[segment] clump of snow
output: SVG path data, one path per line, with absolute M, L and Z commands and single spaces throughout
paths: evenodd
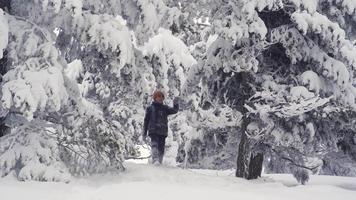
M 335 97 L 340 99 L 346 103 L 354 107 L 355 105 L 355 99 L 354 92 L 352 92 L 353 89 L 350 71 L 344 62 L 352 64 L 355 57 L 350 60 L 342 62 L 326 54 L 324 50 L 323 50 L 313 42 L 302 36 L 299 31 L 293 28 L 291 29 L 285 26 L 278 28 L 274 29 L 271 34 L 272 40 L 281 42 L 286 49 L 286 53 L 291 59 L 293 63 L 297 63 L 297 61 L 303 61 L 308 62 L 312 61 L 317 63 L 317 70 L 321 70 L 321 73 L 318 75 L 321 82 L 319 90 L 321 89 L 328 93 L 332 93 Z M 316 87 L 317 87 L 319 81 L 313 81 Z M 307 82 L 312 77 L 307 77 L 305 81 Z M 331 49 L 334 51 L 338 52 L 337 50 Z M 312 76 L 309 72 L 308 76 Z M 329 29 L 322 29 L 327 31 Z M 341 57 L 342 53 L 339 52 Z
M 310 122 L 311 123 L 307 123 L 306 128 L 308 130 L 309 136 L 309 141 L 312 141 L 314 138 L 316 130 L 315 129 L 314 124 Z
M 319 0 L 288 0 L 291 2 L 298 8 L 302 8 L 306 10 L 310 13 L 312 13 L 316 12 L 317 7 L 319 2 Z
M 0 33 L 0 60 L 3 56 L 3 52 L 5 48 L 6 48 L 8 43 L 9 29 L 7 20 L 5 14 L 1 8 L 0 10 L 0 28 L 1 26 Z
M 294 97 L 292 98 L 298 99 L 293 102 L 289 105 L 282 108 L 276 110 L 277 112 L 276 114 L 280 117 L 285 117 L 300 116 L 300 115 L 315 109 L 324 105 L 329 102 L 332 97 L 333 99 L 333 96 L 326 98 L 313 97 L 308 99 L 303 99 L 305 98 L 301 96 L 298 98 Z M 309 92 L 307 96 L 310 95 L 310 96 L 315 94 Z
M 273 92 L 277 92 L 277 93 L 285 90 L 287 88 L 285 88 L 286 86 L 281 84 L 277 84 L 272 76 L 268 75 L 263 75 L 263 79 L 265 80 L 262 84 L 263 89 L 266 91 Z
M 336 2 L 341 3 L 342 7 L 345 7 L 347 11 L 348 14 L 350 15 L 354 14 L 354 13 L 356 10 L 356 1 L 352 0 L 339 0 Z
M 249 19 L 251 19 L 254 17 L 256 8 L 260 13 L 263 9 L 268 8 L 268 10 L 273 10 L 278 9 L 283 7 L 283 2 L 280 0 L 245 0 L 243 1 L 244 3 L 243 10 Z
M 262 131 L 263 133 L 263 128 L 261 131 L 261 128 L 258 123 L 254 122 L 250 122 L 247 126 L 246 128 L 246 132 L 249 137 L 251 138 L 258 139 L 261 135 Z
M 192 57 L 187 46 L 185 45 L 183 41 L 176 37 L 172 35 L 171 31 L 170 31 L 166 29 L 160 28 L 157 35 L 150 39 L 141 49 L 144 55 L 154 55 L 152 54 L 161 55 L 159 54 L 167 55 L 168 59 L 172 61 L 176 65 L 182 64 L 183 66 L 188 68 L 193 65 L 196 64 L 196 60 Z
M 104 98 L 109 98 L 111 94 L 110 90 L 111 89 L 102 82 L 98 82 L 100 83 L 96 83 L 95 86 L 96 90 L 96 94 L 98 94 L 101 98 L 106 99 Z
M 311 14 L 305 11 L 301 11 L 303 12 L 294 12 L 291 17 L 295 22 L 298 26 L 299 29 L 305 34 L 306 34 L 309 28 L 319 34 L 328 34 L 330 33 L 325 29 L 329 27 L 330 27 L 331 30 L 336 30 L 332 32 L 330 34 L 334 34 L 336 38 L 345 38 L 345 33 L 340 27 L 337 23 L 334 23 L 329 20 L 326 16 L 321 14 L 317 12 Z
M 27 180 L 50 181 L 61 181 L 68 182 L 70 179 L 70 175 L 61 161 L 60 161 L 58 145 L 55 136 L 48 133 L 41 127 L 37 127 L 35 125 L 25 125 L 14 129 L 12 133 L 2 138 L 0 148 L 0 175 L 3 176 L 13 175 L 18 179 L 23 181 Z
M 241 113 L 233 109 L 226 105 L 221 105 L 220 107 L 208 109 L 209 110 L 202 110 L 204 109 L 199 110 L 199 112 L 191 114 L 194 116 L 197 115 L 195 119 L 199 120 L 194 122 L 195 124 L 199 124 L 199 126 L 204 126 L 209 127 L 213 129 L 223 128 L 229 126 L 236 126 L 240 123 L 241 117 L 242 119 Z
M 83 70 L 83 66 L 81 60 L 77 60 L 77 59 L 68 64 L 66 70 L 65 68 L 65 73 L 67 76 L 69 78 L 74 81 L 78 79 L 81 75 L 82 77 Z
M 137 3 L 138 5 L 142 7 L 142 14 L 144 17 L 144 23 L 147 27 L 149 29 L 156 30 L 159 26 L 159 17 L 157 12 L 156 11 L 157 1 L 152 1 L 138 0 Z
M 12 65 L 10 69 L 3 77 L 2 98 L 3 106 L 9 109 L 13 109 L 24 114 L 28 120 L 32 120 L 33 116 L 36 111 L 44 112 L 54 112 L 59 111 L 62 106 L 68 103 L 68 95 L 65 86 L 63 74 L 63 67 L 59 62 L 59 54 L 57 49 L 53 46 L 53 41 L 49 41 L 45 34 L 39 31 L 26 21 L 18 20 L 13 17 L 8 17 L 9 26 L 12 38 L 17 38 L 22 41 L 18 43 L 14 40 L 9 41 L 9 57 L 12 61 Z
M 98 118 L 103 119 L 103 112 L 98 106 L 84 98 L 81 98 L 82 108 L 83 109 L 81 114 L 88 116 L 90 116 Z
M 344 93 L 346 93 L 345 98 L 344 98 L 341 100 L 345 102 L 343 103 L 346 103 L 350 105 L 354 108 L 356 108 L 356 87 L 355 87 L 351 85 L 345 89 Z
M 328 56 L 324 55 L 324 59 L 321 61 L 323 72 L 322 70 L 322 75 L 330 80 L 331 80 L 336 83 L 341 89 L 345 89 L 351 85 L 350 74 L 350 73 L 346 66 L 341 62 L 335 59 L 327 57 Z
M 279 0 L 263 1 L 254 0 L 250 1 L 245 0 L 241 2 L 229 2 L 229 6 L 233 7 L 235 8 L 228 11 L 228 7 L 223 7 L 215 14 L 212 25 L 216 33 L 223 38 L 227 39 L 234 44 L 239 40 L 249 38 L 250 33 L 254 33 L 261 38 L 265 38 L 267 33 L 267 29 L 264 23 L 258 16 L 256 8 L 258 9 L 262 9 L 266 7 L 274 7 Z
M 301 30 L 305 35 L 309 30 L 316 34 L 320 35 L 321 39 L 328 41 L 328 43 L 326 43 L 334 53 L 344 59 L 346 63 L 352 66 L 356 70 L 356 60 L 355 56 L 356 51 L 356 47 L 352 45 L 352 42 L 346 39 L 346 34 L 344 30 L 340 27 L 338 23 L 333 22 L 328 19 L 328 17 L 317 12 L 311 14 L 304 11 L 300 12 L 293 12 L 291 19 L 297 24 L 299 30 Z
M 311 92 L 307 91 L 309 90 L 303 86 L 295 86 L 290 89 L 291 99 L 293 101 L 297 101 L 309 99 L 315 97 L 315 94 Z
M 173 35 L 172 35 L 171 31 L 161 28 L 159 30 L 159 34 L 149 39 L 149 41 L 140 48 L 144 56 L 159 58 L 160 65 L 159 72 L 160 77 L 156 77 L 157 81 L 161 81 L 161 85 L 163 86 L 166 93 L 172 92 L 175 96 L 179 96 L 179 91 L 181 91 L 186 81 L 186 77 L 185 72 L 189 70 L 197 62 L 191 54 L 188 47 L 184 43 L 183 41 Z M 177 84 L 173 87 L 168 87 L 173 85 L 168 83 L 169 71 L 173 72 L 170 76 L 175 77 L 174 79 L 177 80 Z
M 213 42 L 215 42 L 218 37 L 218 35 L 216 34 L 212 35 L 210 35 L 206 43 L 206 50 L 208 50 L 210 46 Z
M 306 87 L 311 91 L 313 91 L 317 94 L 319 94 L 320 91 L 322 87 L 323 89 L 322 82 L 319 77 L 316 73 L 310 70 L 309 71 L 305 71 L 301 76 L 302 84 Z
M 5 108 L 9 109 L 13 106 L 21 112 L 30 120 L 32 120 L 34 112 L 38 110 L 43 111 L 46 109 L 50 112 L 59 111 L 61 107 L 61 105 L 67 103 L 68 96 L 64 85 L 64 81 L 62 71 L 55 67 L 50 67 L 37 71 L 32 71 L 26 70 L 26 66 L 20 66 L 12 70 L 11 70 L 4 75 L 4 84 L 2 90 L 3 95 L 1 100 Z
M 164 1 L 156 0 L 151 1 L 143 0 L 136 0 L 135 2 L 136 6 L 140 8 L 139 22 L 135 28 L 135 32 L 139 43 L 141 45 L 154 35 L 156 35 L 160 28 L 161 27 L 170 27 L 173 23 L 178 24 L 179 17 L 181 16 L 181 11 L 176 7 L 168 7 Z
M 33 113 L 36 111 L 37 107 L 35 100 L 31 93 L 31 89 L 30 85 L 27 85 L 25 81 L 20 79 L 21 80 L 13 80 L 6 83 L 4 85 L 2 89 L 2 93 L 3 93 L 1 101 L 2 101 L 2 105 L 6 108 L 9 109 L 13 106 L 18 109 L 31 121 L 33 117 Z M 38 91 L 43 94 L 43 90 Z
M 257 18 L 254 22 L 249 25 L 249 29 L 248 29 L 250 33 L 257 33 L 259 34 L 261 38 L 265 38 L 265 35 L 266 37 L 268 31 L 266 26 L 265 25 L 263 20 L 259 18 Z
M 80 38 L 85 45 L 97 47 L 99 51 L 108 51 L 115 52 L 119 53 L 118 60 L 119 58 L 119 64 L 110 70 L 116 74 L 120 74 L 120 70 L 127 64 L 132 64 L 134 59 L 133 50 L 133 45 L 131 39 L 131 33 L 126 25 L 125 20 L 119 16 L 115 17 L 111 15 L 105 14 L 94 14 L 84 13 L 83 15 L 75 20 L 73 26 L 77 29 L 79 29 L 75 31 L 83 33 Z
M 289 0 L 285 2 L 281 0 L 245 0 L 243 6 L 243 11 L 246 15 L 248 20 L 254 19 L 254 22 L 249 25 L 249 32 L 257 33 L 263 37 L 267 34 L 267 30 L 264 23 L 260 18 L 256 18 L 256 9 L 260 12 L 264 9 L 273 10 L 277 10 L 283 8 L 286 4 L 291 3 L 295 6 L 298 12 L 302 10 L 304 14 L 305 13 L 309 15 L 316 13 L 317 7 L 320 0 Z M 302 30 L 306 31 L 308 23 L 302 20 L 298 20 L 296 17 L 297 24 Z M 351 8 L 354 7 L 350 5 L 352 0 L 346 0 L 342 3 L 347 3 Z M 323 15 L 318 15 L 319 18 Z
M 87 72 L 84 74 L 83 81 L 82 83 L 78 85 L 82 94 L 82 96 L 84 96 L 85 97 L 89 92 L 95 88 L 94 77 L 94 75 L 88 72 Z

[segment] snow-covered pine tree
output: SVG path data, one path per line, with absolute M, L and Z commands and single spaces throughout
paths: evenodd
M 282 160 L 282 170 L 306 178 L 309 171 L 318 172 L 323 162 L 330 162 L 330 159 L 324 160 L 328 154 L 335 151 L 340 152 L 337 147 L 346 135 L 348 154 L 352 152 L 350 147 L 354 132 L 345 133 L 353 122 L 343 120 L 343 125 L 334 132 L 326 130 L 325 124 L 341 113 L 346 116 L 352 116 L 354 112 L 355 94 L 353 77 L 354 71 L 354 47 L 352 41 L 354 37 L 352 28 L 348 28 L 345 35 L 344 28 L 353 23 L 354 6 L 350 1 L 273 1 L 237 1 L 233 2 L 215 1 L 198 2 L 192 1 L 179 3 L 180 10 L 185 11 L 199 7 L 199 11 L 190 13 L 197 25 L 203 18 L 209 18 L 207 26 L 199 30 L 205 33 L 192 48 L 202 47 L 201 43 L 206 44 L 207 49 L 202 48 L 202 57 L 195 51 L 196 58 L 201 58 L 194 70 L 194 74 L 202 78 L 187 78 L 197 83 L 202 83 L 201 88 L 196 94 L 201 93 L 198 105 L 204 107 L 208 105 L 215 107 L 220 104 L 225 104 L 246 116 L 242 121 L 240 132 L 244 138 L 240 150 L 240 166 L 237 175 L 249 178 L 258 176 L 262 168 L 261 155 L 251 161 L 258 161 L 250 166 L 258 166 L 255 172 L 249 167 L 250 155 L 256 155 L 260 152 L 267 152 L 271 165 L 277 158 Z M 212 140 L 203 136 L 201 140 L 202 144 Z M 195 153 L 206 151 L 204 145 Z
M 64 163 L 71 174 L 84 174 L 103 171 L 110 167 L 123 168 L 122 164 L 124 155 L 129 151 L 133 149 L 130 134 L 125 135 L 123 130 L 138 125 L 132 120 L 123 127 L 118 121 L 111 120 L 111 116 L 107 117 L 104 109 L 108 110 L 110 91 L 101 79 L 105 71 L 108 78 L 114 79 L 110 72 L 118 73 L 126 64 L 132 62 L 131 56 L 133 53 L 130 33 L 119 17 L 103 14 L 92 14 L 83 11 L 82 1 L 19 1 L 13 0 L 11 4 L 11 15 L 6 15 L 5 19 L 10 23 L 10 40 L 7 46 L 8 52 L 8 59 L 12 60 L 11 64 L 1 67 L 10 69 L 5 75 L 2 90 L 3 106 L 9 109 L 9 117 L 14 127 L 11 134 L 2 139 L 3 144 L 1 163 L 3 176 L 13 172 L 20 179 L 53 180 L 61 180 L 57 175 L 62 173 L 63 167 L 57 164 L 55 168 L 58 173 L 47 173 L 54 161 Z M 25 146 L 27 145 L 35 151 L 40 151 L 39 146 L 32 142 L 21 142 L 23 134 L 20 130 L 26 130 L 22 127 L 29 123 L 19 122 L 22 114 L 33 124 L 37 120 L 43 120 L 48 123 L 42 123 L 43 133 L 48 133 L 46 126 L 55 126 L 52 136 L 53 142 L 47 141 L 52 145 L 46 154 L 50 153 L 54 155 L 45 160 L 32 154 L 22 154 L 20 149 L 9 149 L 9 145 L 13 146 L 9 140 L 16 142 L 13 138 L 19 137 L 18 142 Z M 32 160 L 47 167 L 40 167 L 40 171 L 32 172 L 27 160 Z M 114 59 L 108 61 L 116 68 L 111 68 L 105 63 L 100 63 L 107 54 Z M 31 172 L 24 179 L 21 175 L 21 169 L 26 169 Z M 60 45 L 60 42 L 65 42 L 61 36 L 69 38 L 68 46 Z M 78 61 L 68 65 L 66 64 L 77 58 L 83 60 L 83 65 Z M 67 51 L 76 53 L 71 57 L 65 55 Z M 42 177 L 44 173 L 54 177 Z M 118 33 L 120 37 L 109 37 Z M 14 121 L 10 116 L 16 115 Z M 100 37 L 106 33 L 108 37 Z M 123 112 L 125 120 L 127 114 Z M 6 41 L 2 42 L 6 47 Z M 104 64 L 100 70 L 100 64 Z M 68 31 L 65 35 L 61 33 Z M 37 132 L 30 130 L 33 134 Z M 8 154 L 13 157 L 4 156 Z
M 227 37 L 234 25 L 227 31 L 222 30 L 229 42 L 213 49 L 218 54 L 207 57 L 211 59 L 217 57 L 218 62 L 223 64 L 213 66 L 224 66 L 225 77 L 235 76 L 226 72 L 231 72 L 230 62 L 226 62 L 229 58 L 240 61 L 232 65 L 236 69 L 234 74 L 241 77 L 239 82 L 249 89 L 242 94 L 247 94 L 245 98 L 239 99 L 242 107 L 247 108 L 244 115 L 249 114 L 246 124 L 242 122 L 242 131 L 247 133 L 245 143 L 240 144 L 238 163 L 237 175 L 249 178 L 257 177 L 262 168 L 257 166 L 257 176 L 251 167 L 255 167 L 256 163 L 249 165 L 249 162 L 254 162 L 254 155 L 259 156 L 259 152 L 270 149 L 292 167 L 291 171 L 306 178 L 305 173 L 299 169 L 316 172 L 321 163 L 325 153 L 332 150 L 331 145 L 336 145 L 338 138 L 338 134 L 333 135 L 325 141 L 323 137 L 326 133 L 317 126 L 318 119 L 310 116 L 320 116 L 335 106 L 347 112 L 354 112 L 355 104 L 355 91 L 353 78 L 354 70 L 354 59 L 351 55 L 355 54 L 355 48 L 342 29 L 335 23 L 319 12 L 320 5 L 312 1 L 302 1 L 298 4 L 293 1 L 288 2 L 274 1 L 267 2 L 257 1 L 241 2 L 240 6 L 246 13 L 241 21 L 253 22 L 253 18 L 248 17 L 255 17 L 256 23 L 260 23 L 260 32 L 255 33 L 253 28 L 247 29 L 250 24 L 246 23 L 246 36 L 235 39 Z M 227 9 L 235 10 L 239 6 L 230 4 Z M 325 143 L 330 144 L 321 149 L 317 149 L 320 145 Z M 231 50 L 221 51 L 228 47 L 232 40 Z M 235 57 L 226 55 L 234 55 L 230 52 L 240 53 Z M 258 165 L 263 164 L 257 156 L 258 161 Z M 250 69 L 256 69 L 254 73 L 250 73 Z M 248 75 L 240 71 L 249 71 Z M 243 64 L 247 62 L 247 68 Z M 222 92 L 226 88 L 221 87 Z
M 8 61 L 1 67 L 6 73 L 2 78 L 2 107 L 6 109 L 7 113 L 5 121 L 12 126 L 11 133 L 1 138 L 1 146 L 0 167 L 2 176 L 13 174 L 21 180 L 33 179 L 40 180 L 68 180 L 68 175 L 59 157 L 58 146 L 56 143 L 56 135 L 49 134 L 53 131 L 53 124 L 45 119 L 51 118 L 51 113 L 59 112 L 64 109 L 69 99 L 68 92 L 65 85 L 63 73 L 63 65 L 59 57 L 59 53 L 53 45 L 53 41 L 48 36 L 48 32 L 20 17 L 10 15 L 2 13 L 2 32 L 2 39 L 1 43 L 7 52 L 6 56 Z
M 187 51 L 182 54 L 171 47 L 161 50 L 162 44 L 172 38 L 174 42 L 181 42 L 173 36 L 169 36 L 169 31 L 158 31 L 159 27 L 169 28 L 177 18 L 179 13 L 177 8 L 167 7 L 161 0 L 151 1 L 91 1 L 53 0 L 49 1 L 35 0 L 28 1 L 12 0 L 9 18 L 14 18 L 14 23 L 23 22 L 34 32 L 31 36 L 25 31 L 19 31 L 13 34 L 22 34 L 24 38 L 30 40 L 28 49 L 28 53 L 36 54 L 30 50 L 44 42 L 55 46 L 51 47 L 56 57 L 50 59 L 61 62 L 58 72 L 64 81 L 54 85 L 61 87 L 63 106 L 57 105 L 56 110 L 47 110 L 46 102 L 41 102 L 42 112 L 39 112 L 36 106 L 28 107 L 28 102 L 23 102 L 21 106 L 17 106 L 19 119 L 23 115 L 29 119 L 31 125 L 38 118 L 48 122 L 50 126 L 57 125 L 53 135 L 57 140 L 59 161 L 64 163 L 71 174 L 79 175 L 102 171 L 110 167 L 116 167 L 123 169 L 122 163 L 125 156 L 136 153 L 132 141 L 136 141 L 141 132 L 144 107 L 147 102 L 146 98 L 159 84 L 167 83 L 168 78 L 179 79 L 167 88 L 171 96 L 179 94 L 184 82 L 184 70 L 188 69 L 195 61 Z M 158 59 L 163 68 L 156 68 L 157 74 L 152 72 L 154 58 Z M 12 166 L 3 175 L 9 174 L 11 170 L 20 170 L 24 166 Z M 26 178 L 41 180 L 51 180 L 50 178 L 42 178 L 34 174 Z M 21 134 L 16 131 L 20 124 L 14 124 L 12 137 L 16 134 Z M 14 105 L 7 106 L 6 101 L 3 105 L 9 109 L 12 116 Z M 23 40 L 11 42 L 15 45 L 22 45 Z M 17 58 L 19 63 L 24 62 L 24 57 Z M 3 94 L 3 99 L 8 100 L 10 95 Z M 172 66 L 176 66 L 176 70 L 167 70 Z M 12 64 L 2 67 L 13 68 Z M 3 166 L 7 166 L 7 162 L 3 161 Z M 10 76 L 6 81 L 13 81 Z M 4 84 L 3 91 L 8 87 Z M 34 68 L 39 64 L 33 63 Z M 181 46 L 185 48 L 183 42 Z M 17 78 L 22 81 L 22 77 Z M 55 176 L 53 180 L 58 180 Z M 23 145 L 32 145 L 28 143 Z

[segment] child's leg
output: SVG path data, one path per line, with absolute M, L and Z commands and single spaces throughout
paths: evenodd
M 152 162 L 153 164 L 160 161 L 159 143 L 159 141 L 158 137 L 154 135 L 150 135 L 151 141 L 151 150 Z
M 160 136 L 159 139 L 158 152 L 159 150 L 159 162 L 162 164 L 163 159 L 165 150 L 165 141 L 166 137 L 162 136 Z

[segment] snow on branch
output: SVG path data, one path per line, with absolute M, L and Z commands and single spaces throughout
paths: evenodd
M 167 63 L 172 62 L 176 65 L 180 65 L 181 64 L 184 68 L 189 69 L 193 65 L 197 63 L 197 62 L 194 58 L 189 51 L 188 47 L 185 45 L 183 41 L 176 37 L 168 30 L 161 28 L 159 31 L 158 35 L 154 36 L 146 43 L 144 45 L 141 49 L 144 55 L 150 56 L 154 55 L 158 55 L 162 54 L 167 56 Z
M 312 14 L 305 12 L 296 12 L 292 14 L 292 20 L 296 23 L 299 30 L 301 30 L 304 35 L 309 31 L 320 36 L 323 41 L 327 41 L 325 43 L 334 54 L 345 60 L 345 63 L 353 67 L 353 69 L 356 69 L 356 57 L 353 55 L 356 55 L 356 49 L 350 40 L 346 40 L 345 32 L 338 24 L 331 21 L 324 15 L 317 12 Z
M 14 76 L 16 77 L 10 77 L 12 71 L 4 76 L 5 83 L 2 89 L 3 94 L 2 99 L 2 105 L 8 109 L 10 109 L 13 107 L 23 113 L 30 120 L 32 119 L 35 111 L 45 111 L 46 108 L 48 112 L 59 111 L 61 107 L 61 105 L 65 103 L 68 97 L 66 91 L 64 87 L 64 82 L 63 78 L 62 73 L 58 68 L 52 67 L 38 71 L 24 71 L 25 66 L 23 66 L 16 69 L 21 71 Z M 38 77 L 44 77 L 40 79 Z
M 3 76 L 2 99 L 2 106 L 8 109 L 14 109 L 23 113 L 31 121 L 35 111 L 46 111 L 50 112 L 59 111 L 62 105 L 66 104 L 68 97 L 64 84 L 62 65 L 58 62 L 59 56 L 58 52 L 51 41 L 47 41 L 42 32 L 39 33 L 32 25 L 25 21 L 19 20 L 15 18 L 9 18 L 10 28 L 10 35 L 14 38 L 19 38 L 22 42 L 18 43 L 13 40 L 9 41 L 9 56 L 13 61 L 14 66 Z
M 282 26 L 271 31 L 271 40 L 276 43 L 281 43 L 286 49 L 286 53 L 291 59 L 293 64 L 295 64 L 299 61 L 312 62 L 314 70 L 318 72 L 322 75 L 325 81 L 323 84 L 324 88 L 329 92 L 333 93 L 336 98 L 340 98 L 342 102 L 356 108 L 356 98 L 355 87 L 352 85 L 351 74 L 353 70 L 348 68 L 344 63 L 336 59 L 331 57 L 326 53 L 316 44 L 311 40 L 301 35 L 299 31 L 294 28 L 286 26 Z
M 112 69 L 113 72 L 119 74 L 121 69 L 127 64 L 133 64 L 133 46 L 131 37 L 131 33 L 126 25 L 126 21 L 120 16 L 115 17 L 111 15 L 105 14 L 92 14 L 84 11 L 83 16 L 78 18 L 74 19 L 71 31 L 78 33 L 78 37 L 86 48 L 93 46 L 97 47 L 99 51 L 105 51 L 116 52 L 119 56 L 119 64 L 116 68 Z
M 158 59 L 159 67 L 159 74 L 156 75 L 156 79 L 164 87 L 166 92 L 172 92 L 176 96 L 180 94 L 186 81 L 186 72 L 193 66 L 198 62 L 195 59 L 191 54 L 188 48 L 184 42 L 175 36 L 168 30 L 161 28 L 156 36 L 149 39 L 149 41 L 139 48 L 142 51 L 143 55 L 152 60 Z M 169 72 L 172 71 L 173 73 Z
M 3 177 L 11 174 L 15 175 L 18 179 L 23 181 L 27 180 L 50 181 L 59 181 L 68 182 L 70 179 L 70 175 L 62 161 L 61 163 L 58 151 L 59 151 L 55 136 L 49 134 L 41 127 L 39 127 L 35 124 L 31 125 L 27 124 L 17 128 L 10 134 L 2 138 L 0 148 L 0 176 Z
M 212 26 L 214 31 L 221 37 L 231 41 L 234 45 L 238 40 L 249 38 L 250 34 L 254 34 L 263 39 L 267 33 L 267 29 L 262 19 L 258 17 L 257 11 L 254 9 L 257 5 L 257 1 L 247 2 L 234 2 L 230 1 L 222 5 L 217 10 L 214 14 L 212 21 L 213 21 Z
M 147 41 L 151 37 L 157 33 L 161 27 L 163 28 L 167 28 L 174 24 L 179 24 L 178 20 L 181 14 L 180 10 L 176 7 L 170 7 L 166 6 L 164 1 L 160 0 L 135 0 L 135 2 L 140 11 L 139 22 L 137 25 L 135 23 L 135 32 L 140 44 Z
M 329 102 L 332 97 L 333 96 L 326 98 L 322 98 L 315 96 L 309 96 L 314 94 L 307 91 L 304 87 L 300 86 L 298 88 L 298 92 L 301 96 L 303 92 L 304 93 L 308 93 L 307 98 L 304 98 L 304 96 L 296 101 L 288 102 L 281 102 L 274 105 L 263 104 L 255 103 L 253 104 L 255 108 L 253 108 L 245 103 L 245 107 L 250 113 L 261 114 L 272 114 L 282 118 L 287 118 L 301 115 L 308 112 L 316 109 L 319 107 L 323 106 L 327 103 Z M 294 94 L 294 95 L 298 95 L 296 94 L 295 94 L 297 90 L 293 90 Z M 304 88 L 304 90 L 300 90 L 299 88 Z M 254 98 L 255 98 L 259 95 L 255 95 Z M 275 98 L 278 99 L 277 95 Z M 296 86 L 295 89 L 297 88 Z

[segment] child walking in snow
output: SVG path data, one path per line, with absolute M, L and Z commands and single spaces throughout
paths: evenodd
M 146 109 L 146 115 L 145 113 L 144 123 L 143 140 L 146 141 L 147 135 L 151 138 L 151 142 L 152 162 L 154 164 L 162 164 L 164 154 L 165 146 L 165 140 L 168 134 L 168 115 L 175 114 L 178 112 L 179 106 L 178 102 L 178 98 L 173 99 L 173 107 L 168 106 L 163 103 L 164 99 L 164 94 L 158 90 L 153 93 L 153 101 L 151 105 Z

